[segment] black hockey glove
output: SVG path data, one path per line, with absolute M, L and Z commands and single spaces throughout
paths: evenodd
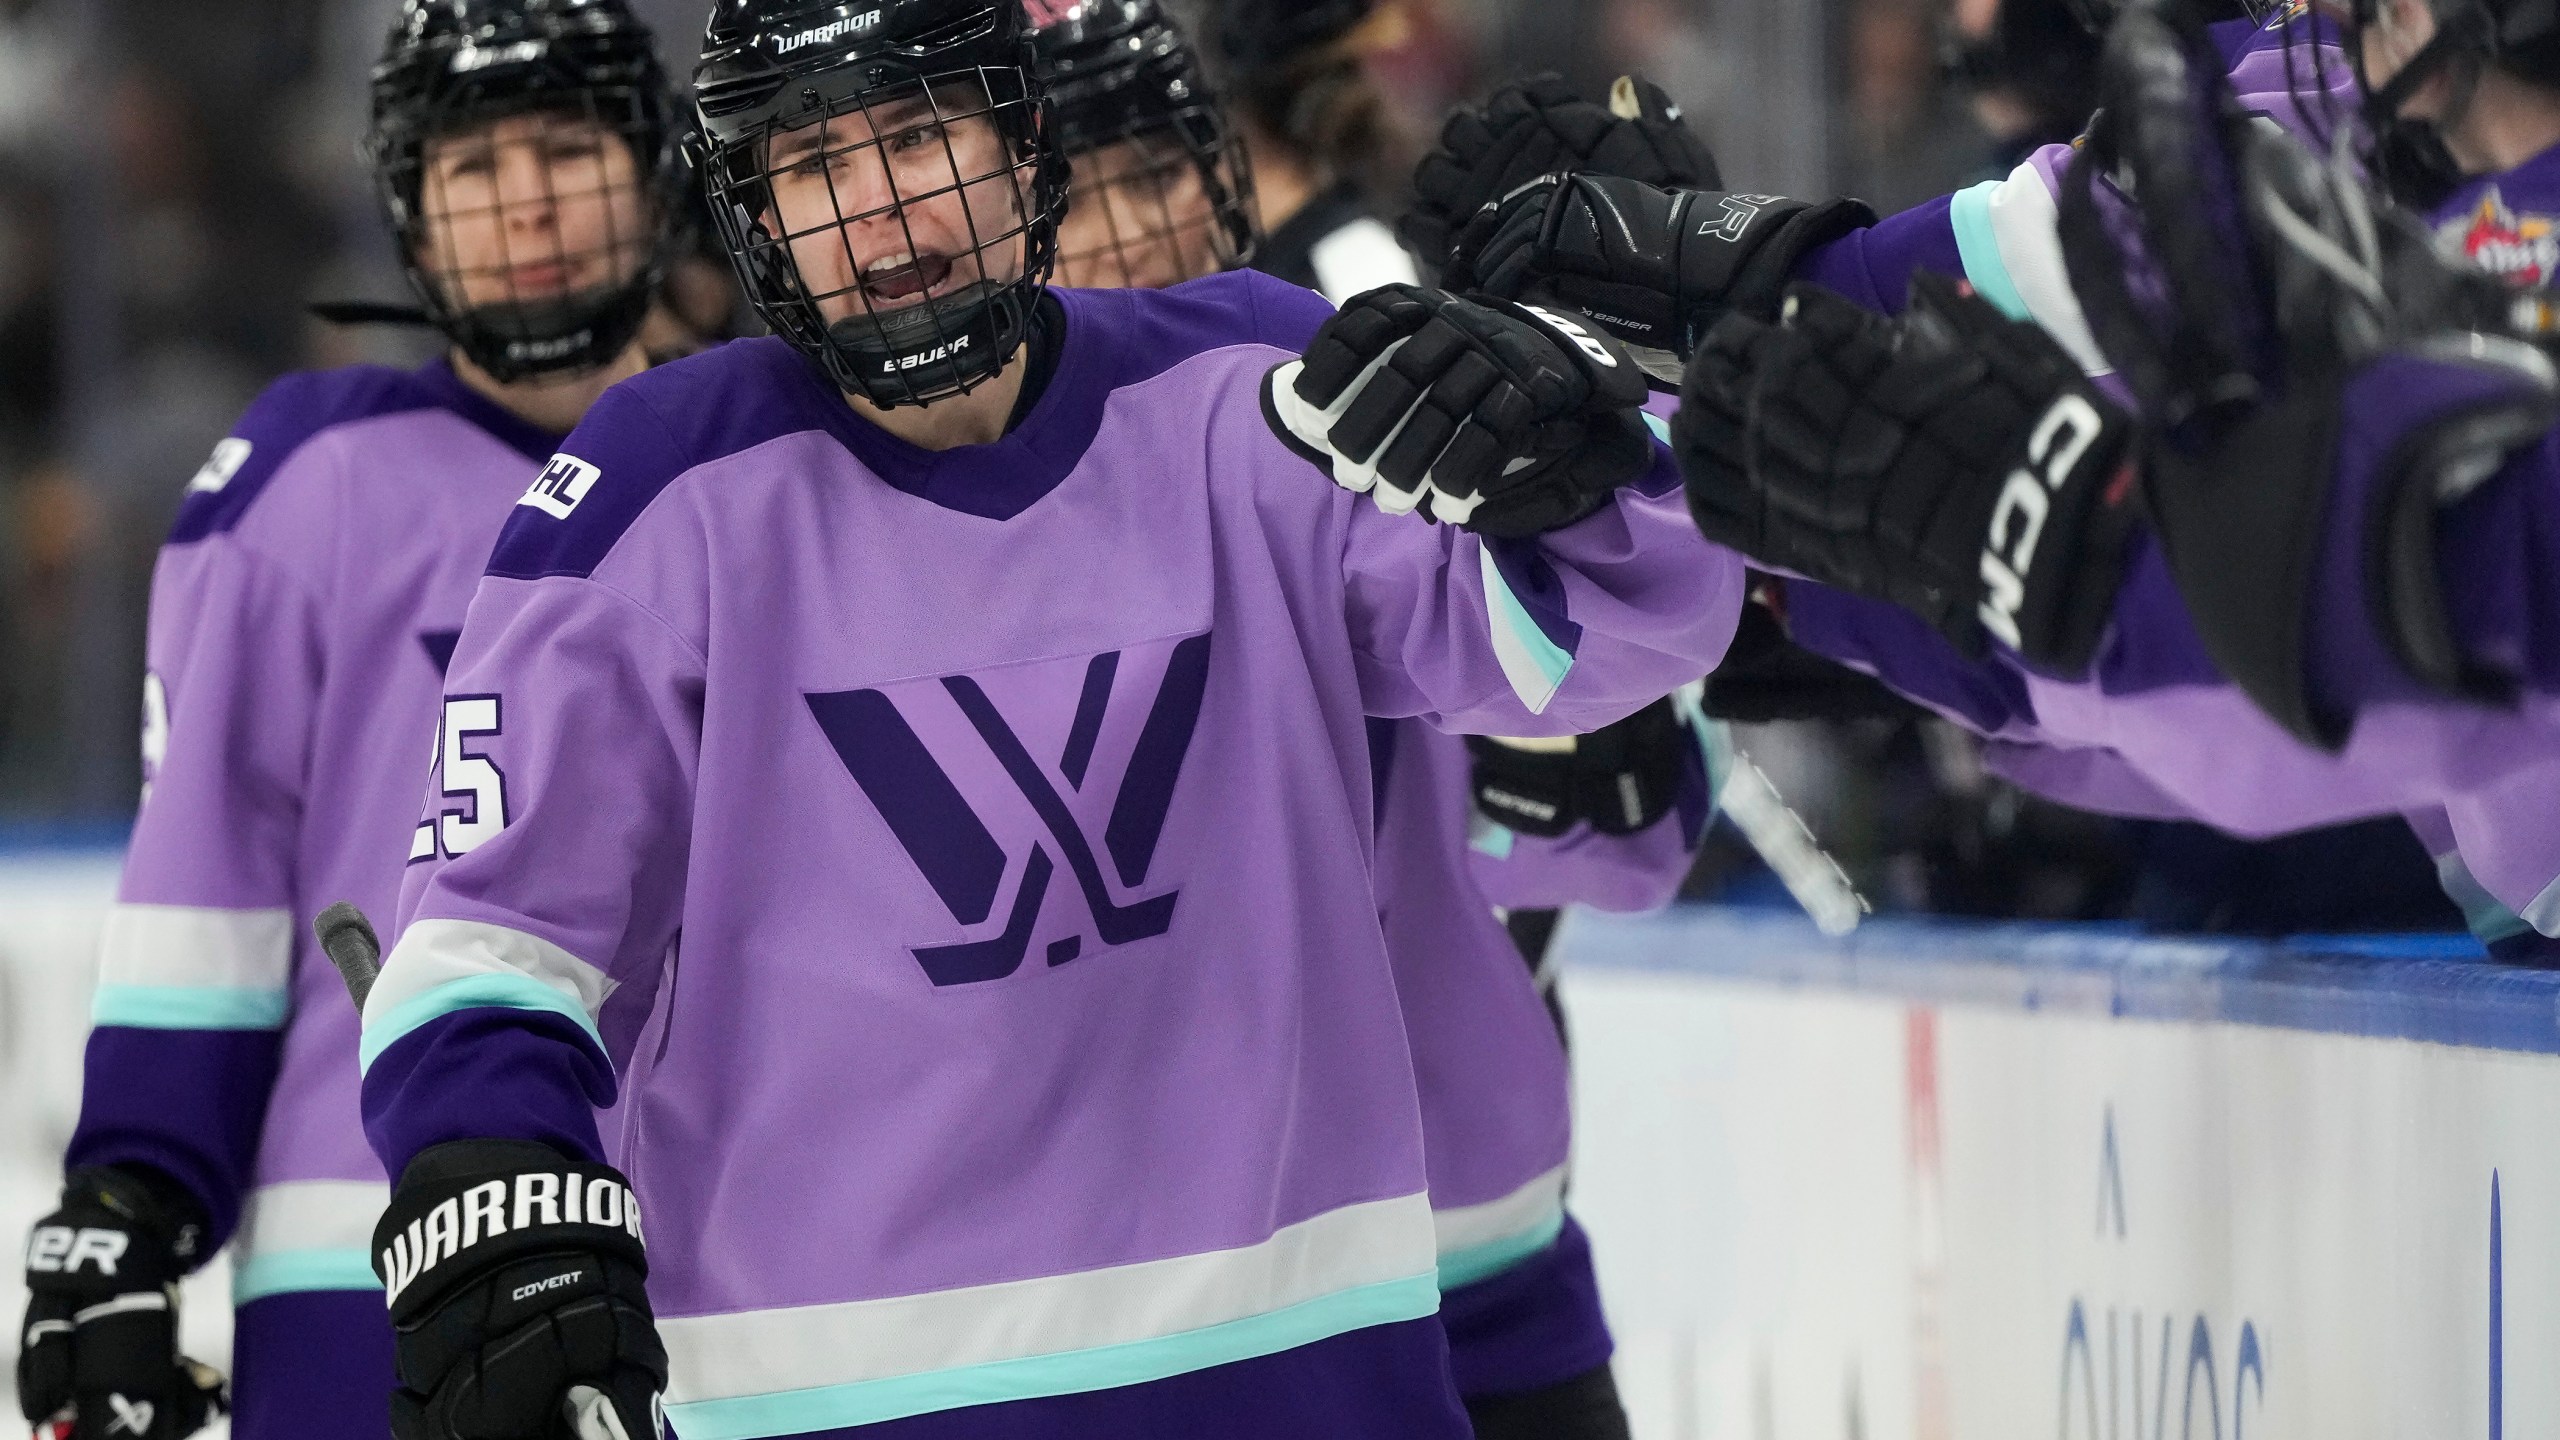
M 2070 357 L 2050 338 L 1936 275 L 1916 276 L 1911 312 L 1891 321 L 1812 286 L 1796 287 L 1777 326 L 1735 316 L 1716 329 L 1691 367 L 1674 431 L 1694 514 L 1704 534 L 1768 565 L 1907 607 L 1972 655 L 1988 633 L 2039 666 L 2070 675 L 2084 672 L 2111 613 L 2134 515 L 2133 422 L 2088 384 Z
M 1514 740 L 1470 736 L 1473 796 L 1478 810 L 1488 819 L 1524 835 L 1553 838 L 1584 822 L 1603 835 L 1630 836 L 1651 827 L 1674 807 L 1684 766 L 1698 754 L 1699 740 L 1668 697 L 1596 732 L 1551 740 Z
M 624 1178 L 608 1166 L 570 1160 L 538 1142 L 456 1141 L 425 1150 L 408 1165 L 374 1234 L 375 1268 L 386 1284 L 400 1387 L 391 1396 L 391 1429 L 398 1440 L 646 1440 L 664 1433 L 660 1397 L 669 1371 L 644 1288 L 646 1262 L 636 1204 Z
M 1481 212 L 1518 189 L 1544 177 L 1579 171 L 1683 188 L 1717 189 L 1722 183 L 1716 162 L 1666 92 L 1649 82 L 1626 77 L 1617 81 L 1607 106 L 1584 99 L 1557 74 L 1543 74 L 1496 91 L 1479 107 L 1459 107 L 1446 122 L 1437 148 L 1420 160 L 1414 176 L 1416 203 L 1396 227 L 1403 244 L 1436 270 L 1449 267 L 1455 236 Z
M 1369 494 L 1389 513 L 1410 513 L 1428 500 L 1430 516 L 1497 538 L 1526 538 L 1579 521 L 1604 506 L 1616 489 L 1641 477 L 1654 461 L 1650 437 L 1640 414 L 1646 382 L 1622 349 L 1569 319 L 1524 306 L 1474 300 L 1401 284 L 1357 296 L 1319 330 L 1303 360 L 1284 363 L 1265 377 L 1265 417 L 1276 435 L 1348 489 Z
M 228 1408 L 221 1375 L 178 1354 L 178 1280 L 200 1260 L 207 1226 L 201 1208 L 177 1184 L 154 1172 L 102 1165 L 70 1173 L 57 1210 L 35 1224 L 27 1250 L 26 1283 L 31 1293 L 16 1376 L 21 1406 L 30 1423 L 72 1440 L 179 1440 Z
M 1449 283 L 1508 298 L 1532 296 L 1571 306 L 1626 343 L 1687 360 L 1706 331 L 1728 313 L 1774 319 L 1782 294 L 1806 252 L 1875 222 L 1874 211 L 1854 199 L 1809 202 L 1775 196 L 1663 187 L 1587 173 L 1543 182 L 1515 192 L 1476 220 L 1458 240 Z

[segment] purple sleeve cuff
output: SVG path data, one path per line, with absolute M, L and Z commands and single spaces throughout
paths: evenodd
M 2034 710 L 2021 675 L 1996 660 L 1969 661 L 1924 621 L 1898 606 L 1799 579 L 1787 579 L 1784 587 L 1786 618 L 1791 637 L 1802 647 L 1872 674 L 1895 691 L 1938 710 L 1981 735 L 1998 735 L 2016 726 L 2033 726 Z
M 1809 252 L 1796 268 L 1796 278 L 1837 292 L 1863 308 L 1896 315 L 1907 306 L 1911 276 L 1922 269 L 1962 279 L 1965 272 L 1951 216 L 1952 197 L 1939 197 Z
M 156 1029 L 103 1024 L 92 1031 L 85 1049 L 82 1109 L 66 1155 L 66 1168 L 105 1164 L 141 1164 L 157 1169 L 185 1188 L 205 1209 L 212 1235 L 201 1253 L 210 1256 L 233 1232 L 251 1177 L 267 1107 L 279 1065 L 282 1038 L 277 1031 Z
M 436 1017 L 389 1044 L 368 1067 L 361 1087 L 365 1134 L 389 1175 L 399 1177 L 410 1159 L 435 1144 L 464 1139 L 522 1139 L 543 1142 L 575 1158 L 606 1163 L 594 1112 L 614 1103 L 616 1088 L 613 1071 L 590 1037 L 569 1019 L 545 1012 L 475 1007 Z

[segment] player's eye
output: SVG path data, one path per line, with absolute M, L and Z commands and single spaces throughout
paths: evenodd
M 888 148 L 894 152 L 912 152 L 931 142 L 941 139 L 944 132 L 940 123 L 927 123 L 903 130 L 890 137 Z
M 448 159 L 440 166 L 445 179 L 484 178 L 495 172 L 495 159 L 493 151 L 483 149 L 471 151 Z

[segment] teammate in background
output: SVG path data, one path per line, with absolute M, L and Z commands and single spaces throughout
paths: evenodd
M 1535 748 L 1449 736 L 1418 720 L 1369 721 L 1370 766 L 1376 803 L 1378 906 L 1415 1064 L 1453 1370 L 1479 1440 L 1625 1436 L 1586 1239 L 1562 1208 L 1571 1119 L 1566 1054 L 1538 974 L 1523 959 L 1472 867 L 1497 886 L 1548 907 L 1579 899 L 1615 909 L 1655 908 L 1675 892 L 1712 810 L 1707 765 L 1698 734 L 1666 700 L 1596 735 Z M 1252 250 L 1251 218 L 1214 198 L 1251 193 L 1224 107 L 1201 74 L 1187 43 L 1149 0 L 1105 0 L 1040 29 L 1036 39 L 1076 181 L 1062 228 L 1060 277 L 1088 284 L 1163 284 L 1217 272 Z M 1558 113 L 1602 131 L 1626 128 L 1599 106 L 1558 100 Z M 1473 791 L 1489 791 L 1519 831 L 1478 816 Z M 1487 770 L 1471 766 L 1469 745 L 1484 751 Z
M 106 936 L 80 1116 L 60 1210 L 39 1222 L 28 1249 L 29 1312 L 17 1388 L 29 1419 L 83 1436 L 172 1440 L 201 1426 L 218 1403 L 219 1378 L 176 1356 L 175 1282 L 230 1242 L 235 1275 L 236 1434 L 245 1440 L 381 1434 L 393 1352 L 366 1246 L 386 1193 L 382 1169 L 363 1141 L 355 1095 L 356 1017 L 307 928 L 314 912 L 341 897 L 389 911 L 410 846 L 420 762 L 437 742 L 440 678 L 478 573 L 510 506 L 595 396 L 642 366 L 635 336 L 659 276 L 676 201 L 675 109 L 646 31 L 618 0 L 409 0 L 374 73 L 370 159 L 419 300 L 450 343 L 450 354 L 413 372 L 366 367 L 290 376 L 269 387 L 193 480 L 155 575 L 145 686 L 145 796 Z
M 1420 278 L 1412 258 L 1375 213 L 1373 196 L 1383 188 L 1393 148 L 1392 120 L 1363 60 L 1404 23 L 1394 0 L 1212 0 L 1211 12 L 1228 102 L 1241 123 L 1258 186 L 1264 234 L 1255 267 L 1303 288 L 1315 290 L 1337 305 L 1380 284 L 1413 283 Z
M 1071 165 L 1070 204 L 1059 225 L 1057 282 L 1066 287 L 1156 289 L 1240 267 L 1250 260 L 1261 239 L 1250 161 L 1226 108 L 1209 84 L 1188 41 L 1151 0 L 1079 0 L 1035 32 L 1041 68 L 1056 116 L 1058 146 Z
M 571 1404 L 589 1430 L 644 1431 L 663 1378 L 674 1428 L 694 1439 L 870 1432 L 905 1437 L 1197 1435 L 1457 1440 L 1467 1425 L 1448 1376 L 1414 1078 L 1374 903 L 1367 714 L 1522 734 L 1596 729 L 1713 664 L 1739 588 L 1666 493 L 1677 472 L 1632 416 L 1627 360 L 1574 327 L 1447 302 L 1433 310 L 1494 373 L 1479 453 L 1443 477 L 1474 501 L 1469 529 L 1384 514 L 1273 441 L 1259 412 L 1261 378 L 1318 339 L 1328 307 L 1270 278 L 1239 272 L 1160 292 L 1046 287 L 1067 170 L 1014 5 L 921 0 L 850 15 L 816 0 L 722 0 L 696 77 L 707 188 L 745 286 L 775 333 L 649 372 L 605 396 L 504 531 L 456 651 L 433 858 L 410 871 L 401 937 L 366 1007 L 366 1125 L 398 1183 L 376 1242 L 400 1336 L 404 1437 L 521 1436 Z M 600 1152 L 593 1111 L 627 1089 L 617 1151 L 649 1220 Z

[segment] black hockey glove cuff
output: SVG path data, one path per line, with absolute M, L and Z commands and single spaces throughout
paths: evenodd
M 1470 736 L 1473 796 L 1484 817 L 1519 833 L 1552 839 L 1585 822 L 1604 835 L 1629 836 L 1653 826 L 1677 804 L 1682 775 L 1700 752 L 1698 738 L 1667 697 L 1616 723 L 1582 736 L 1529 742 Z
M 400 1388 L 392 1396 L 392 1429 L 399 1440 L 515 1440 L 567 1432 L 584 1440 L 643 1440 L 664 1430 L 660 1404 L 668 1367 L 645 1292 L 646 1260 L 636 1202 L 624 1178 L 608 1166 L 567 1159 L 545 1145 L 518 1141 L 465 1141 L 439 1145 L 419 1155 L 406 1169 L 374 1234 L 374 1264 L 387 1289 Z
M 1648 82 L 1622 77 L 1607 107 L 1581 97 L 1559 76 L 1547 73 L 1498 90 L 1479 107 L 1459 108 L 1446 122 L 1437 148 L 1423 158 L 1415 172 L 1416 204 L 1396 228 L 1403 243 L 1436 270 L 1450 267 L 1454 237 L 1480 213 L 1517 189 L 1543 177 L 1574 171 L 1621 177 L 1657 185 L 1713 189 L 1722 185 L 1716 163 L 1665 91 Z
M 1774 327 L 1737 316 L 1717 328 L 1692 366 L 1674 431 L 1694 515 L 1706 535 L 1772 567 L 1905 606 L 1972 655 L 1995 637 L 2038 666 L 2066 674 L 2084 673 L 2110 617 L 2134 520 L 2133 421 L 2087 384 L 2066 352 L 2033 326 L 2011 321 L 1949 280 L 1925 274 L 1915 279 L 1912 311 L 1892 321 L 1808 285 L 1790 292 L 1785 317 Z
M 1497 538 L 1526 538 L 1573 523 L 1604 506 L 1618 488 L 1641 477 L 1654 462 L 1651 440 L 1640 413 L 1646 383 L 1624 350 L 1569 318 L 1526 306 L 1474 300 L 1412 286 L 1389 286 L 1355 298 L 1320 329 L 1303 359 L 1274 368 L 1264 383 L 1265 417 L 1276 435 L 1348 489 L 1370 495 L 1383 510 L 1402 515 L 1427 506 L 1430 516 Z
M 28 1243 L 25 1278 L 30 1294 L 16 1374 L 21 1408 L 36 1426 L 66 1422 L 71 1440 L 98 1440 L 110 1435 L 146 1440 L 176 1440 L 201 1428 L 228 1406 L 221 1375 L 178 1354 L 178 1280 L 201 1261 L 207 1227 L 202 1207 L 172 1180 L 138 1168 L 99 1166 L 74 1171 L 67 1179 L 58 1209 L 35 1224 Z
M 1514 192 L 1471 225 L 1456 247 L 1465 258 L 1463 283 L 1506 298 L 1541 297 L 1574 308 L 1623 342 L 1687 360 L 1707 330 L 1729 313 L 1772 320 L 1796 269 L 1810 251 L 1875 222 L 1873 210 L 1851 199 L 1810 202 L 1776 196 L 1668 188 L 1585 173 L 1542 182 Z

